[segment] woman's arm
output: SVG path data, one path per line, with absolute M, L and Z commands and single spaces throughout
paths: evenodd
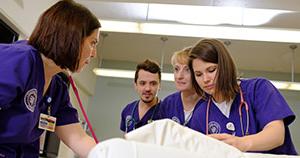
M 87 157 L 90 151 L 96 144 L 92 137 L 88 136 L 83 129 L 79 123 L 73 123 L 75 124 L 71 124 L 62 126 L 57 126 L 55 131 L 58 137 L 70 148 L 77 154 L 81 157 L 85 158 L 86 157 Z
M 256 134 L 246 136 L 242 137 L 233 136 L 228 134 L 212 134 L 208 136 L 210 136 L 224 142 L 237 148 L 242 151 L 267 151 L 275 148 L 283 144 L 284 142 L 285 133 L 285 129 L 283 120 L 276 120 L 269 123 L 264 127 L 262 131 Z

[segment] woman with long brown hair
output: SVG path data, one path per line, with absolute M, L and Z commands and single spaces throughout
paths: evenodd
M 229 52 L 221 41 L 214 39 L 203 39 L 196 44 L 191 50 L 190 61 L 189 65 L 194 76 L 193 81 L 198 92 L 206 98 L 205 102 L 201 105 L 197 112 L 198 118 L 198 124 L 195 129 L 210 136 L 226 143 L 234 146 L 242 151 L 250 151 L 265 152 L 275 154 L 279 154 L 298 155 L 293 145 L 288 125 L 295 121 L 295 116 L 285 100 L 278 90 L 273 86 L 271 82 L 263 78 L 237 79 L 237 71 L 233 60 Z

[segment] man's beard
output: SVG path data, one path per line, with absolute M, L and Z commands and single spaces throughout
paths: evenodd
M 153 98 L 150 100 L 145 100 L 141 98 L 142 101 L 147 104 L 152 102 L 155 98 Z

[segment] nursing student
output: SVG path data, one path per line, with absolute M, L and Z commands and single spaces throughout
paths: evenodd
M 192 118 L 195 117 L 194 112 L 196 108 L 200 105 L 201 101 L 201 96 L 196 93 L 195 89 L 192 84 L 192 78 L 190 69 L 188 65 L 189 57 L 189 51 L 191 50 L 191 46 L 182 50 L 175 52 L 174 53 L 171 58 L 171 63 L 173 67 L 174 76 L 175 84 L 177 91 L 171 94 L 164 98 L 161 104 L 160 109 L 162 118 L 166 118 L 171 119 L 184 126 L 191 127 L 191 124 L 195 124 Z
M 161 78 L 161 70 L 159 65 L 154 61 L 147 59 L 136 66 L 134 81 L 134 87 L 136 91 L 139 96 L 139 99 L 132 102 L 126 105 L 122 111 L 121 116 L 120 128 L 123 132 L 127 133 L 131 131 L 149 123 L 160 118 L 160 114 L 159 109 L 160 101 L 157 95 L 160 88 Z
M 11 44 L 0 44 L 0 106 L 0 157 L 17 158 L 39 158 L 39 139 L 42 133 L 46 130 L 52 131 L 70 148 L 81 157 L 87 157 L 90 150 L 96 144 L 94 140 L 86 134 L 79 123 L 77 111 L 71 105 L 67 86 L 64 82 L 57 74 L 60 72 L 80 72 L 96 55 L 96 48 L 99 38 L 99 32 L 100 24 L 98 20 L 88 9 L 81 5 L 70 0 L 64 0 L 58 2 L 45 11 L 40 17 L 36 26 L 28 41 L 21 41 Z
M 191 51 L 190 60 L 190 67 L 194 76 L 193 80 L 195 83 L 197 91 L 205 96 L 205 100 L 195 112 L 199 113 L 198 121 L 198 125 L 195 129 L 210 136 L 233 146 L 244 152 L 259 152 L 275 154 L 297 155 L 288 126 L 295 120 L 295 115 L 283 97 L 274 85 L 266 79 L 262 78 L 237 79 L 237 71 L 233 60 L 230 54 L 221 41 L 214 39 L 203 39 L 196 44 Z

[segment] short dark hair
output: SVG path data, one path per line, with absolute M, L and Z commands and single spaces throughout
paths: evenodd
M 77 3 L 72 0 L 63 0 L 58 2 L 45 11 L 40 17 L 37 24 L 34 29 L 34 30 L 29 39 L 28 43 L 37 49 L 41 53 L 48 58 L 52 59 L 55 63 L 63 69 L 69 68 L 68 69 L 73 72 L 77 70 L 79 65 L 80 55 L 81 49 L 81 45 L 86 37 L 91 35 L 94 30 L 101 27 L 99 20 L 85 7 Z
M 160 67 L 158 63 L 149 59 L 147 59 L 141 63 L 139 63 L 136 67 L 134 82 L 137 83 L 137 80 L 139 76 L 138 75 L 138 74 L 140 70 L 144 70 L 154 74 L 157 73 L 158 73 L 159 77 L 159 81 L 161 81 L 161 71 Z
M 218 64 L 218 67 L 216 77 L 216 94 L 219 94 L 223 96 L 225 100 L 229 100 L 233 98 L 238 91 L 237 74 L 237 70 L 233 60 L 229 52 L 226 48 L 224 44 L 220 41 L 216 39 L 203 39 L 198 42 L 191 50 L 189 66 L 192 71 L 193 76 L 192 79 L 194 83 L 196 83 L 196 81 L 194 75 L 194 71 L 192 65 L 193 60 L 196 59 L 200 59 L 206 62 L 208 62 Z M 202 91 L 199 86 L 198 84 L 194 84 L 193 84 L 198 91 L 196 92 Z

